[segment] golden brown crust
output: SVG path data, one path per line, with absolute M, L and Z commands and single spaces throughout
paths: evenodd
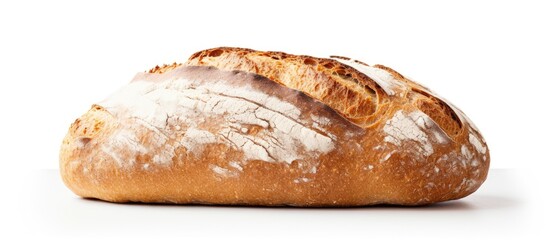
M 293 55 L 280 52 L 264 52 L 241 48 L 220 47 L 201 51 L 193 54 L 185 64 L 197 66 L 213 66 L 221 69 L 246 71 L 264 76 L 285 86 L 301 91 L 331 107 L 354 123 L 364 127 L 374 124 L 387 110 L 388 105 L 399 105 L 404 104 L 408 101 L 414 101 L 416 106 L 433 118 L 448 134 L 455 136 L 461 129 L 461 124 L 457 115 L 445 102 L 430 94 L 428 89 L 406 78 L 401 74 L 389 67 L 377 64 L 372 66 L 386 71 L 398 81 L 405 83 L 408 87 L 407 91 L 408 99 L 388 96 L 378 84 L 367 75 L 351 67 L 332 59 L 319 58 L 308 56 Z M 351 60 L 350 58 L 338 56 L 330 56 L 336 59 Z M 366 66 L 370 66 L 358 60 L 353 61 Z
M 162 74 L 162 73 L 170 71 L 182 65 L 179 63 L 174 62 L 174 63 L 167 65 L 169 64 L 163 64 L 162 66 L 158 66 L 158 65 L 148 71 L 148 73 L 153 73 Z
M 254 139 L 266 140 L 288 121 L 296 121 L 302 128 L 301 132 L 311 130 L 326 142 L 311 146 L 326 144 L 326 151 L 307 150 L 301 142 L 295 142 L 297 158 L 291 161 L 278 157 L 276 151 L 268 151 L 267 161 L 260 156 L 250 157 L 246 149 L 228 143 L 222 128 L 227 127 L 234 130 L 234 122 L 227 126 L 227 120 L 242 116 L 226 112 L 213 114 L 193 105 L 200 115 L 179 115 L 167 118 L 161 129 L 155 128 L 153 119 L 145 121 L 127 108 L 113 107 L 106 103 L 95 104 L 90 111 L 73 123 L 62 145 L 60 167 L 63 180 L 77 195 L 117 202 L 157 202 L 258 205 L 327 206 L 357 206 L 378 204 L 420 205 L 461 198 L 474 192 L 486 178 L 490 160 L 489 151 L 481 135 L 460 111 L 425 88 L 387 67 L 379 65 L 373 66 L 390 74 L 401 88 L 390 94 L 371 77 L 346 64 L 334 60 L 292 55 L 276 52 L 258 52 L 250 49 L 218 48 L 199 52 L 192 56 L 186 65 L 207 66 L 211 67 L 188 67 L 175 64 L 157 68 L 137 76 L 133 83 L 152 82 L 160 88 L 169 88 L 164 83 L 177 79 L 188 79 L 192 84 L 176 91 L 190 91 L 179 98 L 195 97 L 200 87 L 209 85 L 199 98 L 207 106 L 216 97 L 237 101 L 260 103 L 263 94 L 285 101 L 278 106 L 285 111 L 277 111 L 271 100 L 259 105 L 273 112 L 271 119 L 287 117 L 285 121 L 271 122 L 265 126 L 243 123 L 246 130 L 239 130 L 238 135 Z M 217 134 L 218 138 L 196 150 L 185 141 L 199 141 L 184 138 L 193 128 Z M 117 136 L 124 131 L 136 134 L 127 145 L 121 145 Z M 173 155 L 166 164 L 154 160 L 166 153 L 166 146 L 172 146 Z M 232 96 L 231 92 L 246 89 L 260 95 Z M 232 87 L 226 93 L 215 84 Z M 213 98 L 204 98 L 205 94 L 214 94 Z M 289 110 L 296 106 L 298 115 Z M 217 100 L 213 107 L 224 105 Z M 230 70 L 234 72 L 219 71 L 215 68 Z M 145 146 L 147 151 L 140 150 L 139 146 Z M 366 110 L 355 110 L 356 105 Z
M 263 52 L 249 49 L 221 47 L 197 52 L 190 57 L 186 64 L 197 66 L 212 66 L 226 70 L 237 70 L 255 73 L 264 76 L 285 86 L 302 91 L 312 97 L 321 101 L 334 109 L 352 121 L 360 125 L 368 125 L 375 121 L 374 114 L 382 109 L 378 109 L 379 94 L 384 95 L 382 89 L 366 75 L 335 60 L 305 56 L 292 55 L 280 52 Z

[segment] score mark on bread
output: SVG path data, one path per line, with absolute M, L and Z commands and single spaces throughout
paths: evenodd
M 357 60 L 334 56 L 328 59 L 236 48 L 218 48 L 197 52 L 186 63 L 158 66 L 147 72 L 137 74 L 134 80 L 106 99 L 93 106 L 91 110 L 73 123 L 62 145 L 60 166 L 63 179 L 67 186 L 78 195 L 116 202 L 128 201 L 221 204 L 319 206 L 352 206 L 378 204 L 420 205 L 461 198 L 474 192 L 486 178 L 489 164 L 489 152 L 478 130 L 461 111 L 429 90 L 387 67 L 379 65 L 370 66 Z

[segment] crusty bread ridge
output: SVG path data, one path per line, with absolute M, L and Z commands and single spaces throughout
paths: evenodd
M 223 47 L 201 51 L 192 55 L 186 63 L 158 66 L 146 73 L 138 74 L 126 89 L 93 106 L 91 110 L 73 123 L 62 145 L 60 167 L 65 184 L 78 195 L 116 202 L 159 202 L 254 205 L 331 206 L 357 206 L 377 204 L 420 205 L 461 198 L 474 192 L 486 179 L 490 161 L 488 148 L 479 131 L 461 111 L 426 88 L 406 78 L 390 68 L 380 65 L 372 66 L 343 57 L 327 59 L 273 52 L 262 52 L 249 49 Z M 135 99 L 128 103 L 118 96 Z M 159 93 L 174 94 L 170 99 Z M 237 112 L 232 106 L 240 106 Z
M 212 66 L 226 70 L 239 70 L 258 74 L 291 88 L 299 90 L 333 108 L 348 119 L 357 124 L 364 126 L 375 123 L 378 116 L 383 114 L 387 109 L 389 101 L 408 101 L 404 98 L 393 99 L 373 80 L 367 75 L 334 59 L 351 60 L 348 58 L 335 56 L 331 59 L 317 58 L 309 56 L 299 56 L 278 52 L 262 52 L 249 49 L 224 47 L 201 51 L 194 54 L 188 60 L 187 65 L 206 66 Z M 455 114 L 444 102 L 429 94 L 429 90 L 405 77 L 388 67 L 381 65 L 374 65 L 373 67 L 385 70 L 391 74 L 397 81 L 402 81 L 411 87 L 406 89 L 410 99 L 414 99 L 429 115 L 435 117 L 443 128 L 450 128 L 455 134 L 460 123 Z M 354 59 L 355 63 L 367 66 L 369 65 Z

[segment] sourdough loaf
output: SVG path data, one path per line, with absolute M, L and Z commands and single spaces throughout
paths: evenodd
M 60 156 L 60 171 L 65 184 L 77 195 L 114 202 L 195 203 L 200 204 L 322 206 L 357 206 L 379 204 L 421 205 L 462 198 L 476 191 L 486 178 L 490 160 L 488 148 L 478 129 L 460 110 L 428 89 L 381 65 L 370 66 L 359 61 L 343 57 L 319 58 L 237 48 L 217 48 L 197 52 L 186 63 L 158 66 L 145 73 L 140 73 L 127 85 L 103 101 L 99 102 L 72 124 L 62 144 Z

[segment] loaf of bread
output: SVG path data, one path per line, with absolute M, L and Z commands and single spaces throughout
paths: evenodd
M 99 102 L 72 124 L 61 146 L 60 171 L 65 184 L 79 196 L 114 202 L 129 202 L 280 206 L 359 206 L 379 204 L 422 205 L 462 198 L 476 191 L 486 179 L 490 160 L 488 148 L 478 129 L 460 110 L 425 87 L 382 65 L 370 66 L 359 61 L 343 57 L 319 58 L 237 48 L 217 48 L 197 52 L 184 64 L 165 65 L 137 75 L 131 82 L 103 101 Z

